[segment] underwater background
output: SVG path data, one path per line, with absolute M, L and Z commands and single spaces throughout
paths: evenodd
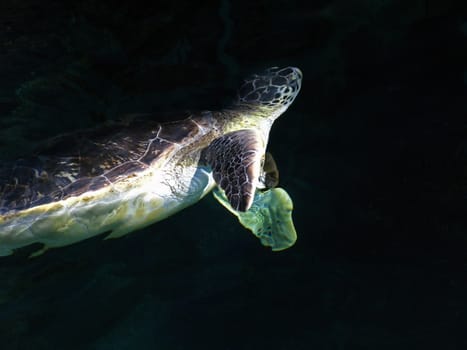
M 223 108 L 233 97 L 244 76 L 271 66 L 298 66 L 304 74 L 302 89 L 294 104 L 273 126 L 268 150 L 274 155 L 281 174 L 280 185 L 292 196 L 298 239 L 294 247 L 282 252 L 270 252 L 210 195 L 197 204 L 164 221 L 117 240 L 103 241 L 100 236 L 68 247 L 48 251 L 41 257 L 27 260 L 28 250 L 0 260 L 0 349 L 339 349 L 467 349 L 467 1 L 418 0 L 204 1 L 149 2 L 2 0 L 0 4 L 0 159 L 13 159 L 31 151 L 42 141 L 57 134 L 89 127 L 134 113 L 163 113 L 176 111 Z

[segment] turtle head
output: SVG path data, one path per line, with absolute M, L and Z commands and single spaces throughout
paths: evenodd
M 301 87 L 302 73 L 298 68 L 292 67 L 280 68 L 272 67 L 260 74 L 255 74 L 248 78 L 241 87 L 238 92 L 238 105 L 246 105 L 264 110 L 268 116 L 272 116 L 275 119 L 289 107 L 297 95 Z

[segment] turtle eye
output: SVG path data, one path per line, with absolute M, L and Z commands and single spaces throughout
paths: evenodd
M 278 86 L 287 84 L 287 79 L 283 77 L 279 76 L 275 76 L 277 77 L 272 78 L 271 82 L 273 86 L 274 85 Z

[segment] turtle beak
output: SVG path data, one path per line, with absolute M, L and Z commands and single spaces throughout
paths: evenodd
M 295 67 L 290 67 L 290 68 L 292 71 L 289 75 L 290 86 L 298 93 L 301 87 L 301 83 L 303 76 L 303 75 L 300 69 Z

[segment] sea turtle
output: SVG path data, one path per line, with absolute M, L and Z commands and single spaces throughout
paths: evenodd
M 273 123 L 291 104 L 300 90 L 302 74 L 298 68 L 288 67 L 280 69 L 275 67 L 247 79 L 239 90 L 237 100 L 228 108 L 218 111 L 205 111 L 193 114 L 180 121 L 163 123 L 135 118 L 117 122 L 98 128 L 62 135 L 53 139 L 32 156 L 0 165 L 0 256 L 10 255 L 15 249 L 35 243 L 43 243 L 43 248 L 35 253 L 40 254 L 48 248 L 68 245 L 99 234 L 105 234 L 107 239 L 118 237 L 161 220 L 198 201 L 217 185 L 216 198 L 239 218 L 240 222 L 261 239 L 262 243 L 278 251 L 294 244 L 296 236 L 291 217 L 292 203 L 285 190 L 276 188 L 277 172 L 271 157 L 265 154 L 270 129 Z

